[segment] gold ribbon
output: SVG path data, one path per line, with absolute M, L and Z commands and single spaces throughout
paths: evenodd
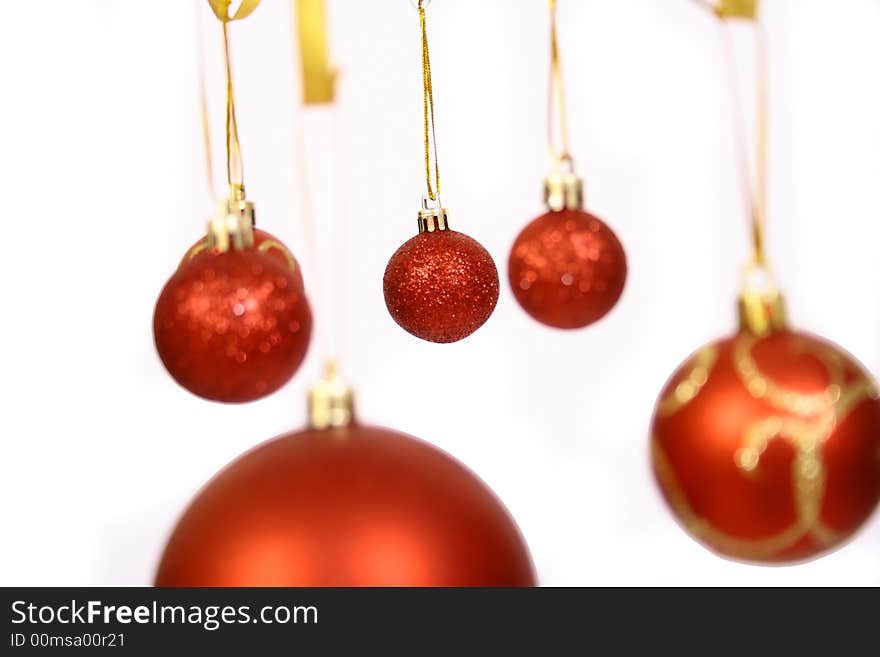
M 566 105 L 561 62 L 559 52 L 556 14 L 557 4 L 556 0 L 549 0 L 550 25 L 551 67 L 550 86 L 548 100 L 548 149 L 553 164 L 554 170 L 558 171 L 565 162 L 570 167 L 572 167 L 572 158 L 570 154 Z M 555 131 L 554 114 L 557 114 L 560 143 L 558 148 L 555 143 Z
M 323 0 L 294 0 L 298 32 L 303 91 L 303 103 L 309 104 L 333 103 L 335 96 L 336 70 L 329 64 L 328 41 L 324 4 Z
M 434 201 L 439 200 L 440 190 L 440 178 L 437 154 L 436 136 L 434 118 L 434 104 L 427 34 L 426 27 L 425 8 L 430 1 L 418 0 L 417 8 L 419 13 L 421 32 L 423 81 L 424 146 L 425 156 L 425 168 L 427 192 L 428 198 Z M 436 190 L 432 187 L 431 168 L 431 146 L 432 142 L 434 154 L 434 174 L 436 185 Z

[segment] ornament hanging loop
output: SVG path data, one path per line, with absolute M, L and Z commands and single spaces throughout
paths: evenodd
M 231 63 L 228 30 L 228 22 L 223 20 L 222 27 L 223 31 L 224 53 L 226 76 L 226 140 L 227 162 L 227 181 L 229 188 L 230 199 L 243 199 L 245 195 L 244 186 L 244 172 L 240 142 L 238 134 L 233 85 L 232 80 Z
M 574 210 L 582 210 L 584 206 L 583 180 L 576 175 L 573 158 L 570 152 L 565 96 L 561 62 L 558 43 L 556 12 L 557 0 L 549 0 L 551 65 L 548 101 L 548 123 L 547 127 L 548 151 L 551 162 L 551 171 L 544 181 L 544 203 L 551 211 Z M 559 143 L 557 147 L 556 134 L 558 128 Z
M 755 266 L 768 267 L 765 249 L 765 228 L 767 209 L 768 116 L 768 60 L 766 31 L 759 19 L 759 0 L 697 0 L 698 4 L 711 10 L 721 22 L 724 52 L 732 110 L 734 114 L 734 129 L 737 134 L 737 156 L 739 163 L 741 185 L 750 213 L 750 231 L 753 250 L 752 261 Z M 746 122 L 738 91 L 739 87 L 736 71 L 736 57 L 730 33 L 726 28 L 730 19 L 744 19 L 750 21 L 754 27 L 755 50 L 755 95 L 754 118 L 755 125 L 754 174 L 751 173 L 749 150 L 744 128 Z
M 243 201 L 245 197 L 244 178 L 244 170 L 241 152 L 241 147 L 238 133 L 232 77 L 228 25 L 231 22 L 246 18 L 257 8 L 261 0 L 242 0 L 235 11 L 230 14 L 231 0 L 207 0 L 214 14 L 222 24 L 224 55 L 226 79 L 226 140 L 227 162 L 227 181 L 229 188 L 229 196 L 231 201 Z
M 549 0 L 551 65 L 548 101 L 548 149 L 551 160 L 552 172 L 565 173 L 564 169 L 567 168 L 569 173 L 573 173 L 574 167 L 573 159 L 570 153 L 566 101 L 561 61 L 558 44 L 556 0 Z M 558 146 L 556 135 L 558 130 Z
M 737 134 L 737 155 L 739 162 L 741 187 L 750 211 L 750 229 L 753 255 L 743 268 L 738 305 L 741 329 L 760 337 L 785 328 L 785 316 L 783 298 L 779 292 L 765 252 L 765 236 L 768 130 L 768 62 L 766 33 L 759 19 L 759 0 L 698 0 L 699 4 L 711 10 L 721 22 L 724 52 L 732 110 L 735 114 L 734 129 Z M 754 118 L 755 125 L 754 174 L 751 173 L 749 150 L 744 127 L 746 123 L 742 104 L 739 97 L 735 50 L 730 33 L 726 28 L 730 19 L 746 19 L 754 26 L 755 50 L 755 95 Z
M 418 214 L 418 225 L 419 233 L 440 231 L 449 230 L 447 211 L 446 208 L 442 207 L 439 197 L 432 199 L 426 194 L 422 196 L 422 206 Z
M 434 103 L 430 59 L 427 34 L 425 9 L 430 4 L 430 0 L 418 0 L 417 4 L 411 0 L 411 4 L 418 10 L 420 20 L 423 88 L 423 122 L 425 171 L 427 195 L 432 201 L 439 198 L 441 185 L 437 152 Z M 432 185 L 431 162 L 431 150 L 433 146 L 434 181 Z
M 741 282 L 738 306 L 741 330 L 749 332 L 759 337 L 763 337 L 774 331 L 783 330 L 786 325 L 786 318 L 783 298 L 777 287 L 774 274 L 767 264 L 753 259 L 743 266 L 741 274 Z
M 228 198 L 221 202 L 218 214 L 209 222 L 206 240 L 207 247 L 222 252 L 231 249 L 244 249 L 251 248 L 254 242 L 253 229 L 255 218 L 253 204 L 246 200 L 244 181 L 244 171 L 237 125 L 231 63 L 228 27 L 229 22 L 243 19 L 250 15 L 260 3 L 260 0 L 242 0 L 235 11 L 230 13 L 231 0 L 208 0 L 211 9 L 222 25 L 226 88 L 226 141 Z M 208 142 L 206 113 L 203 108 L 203 123 L 206 133 L 206 145 Z

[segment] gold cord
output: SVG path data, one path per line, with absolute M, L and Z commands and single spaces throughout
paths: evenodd
M 229 186 L 230 200 L 244 200 L 244 176 L 240 142 L 238 135 L 232 79 L 228 27 L 228 23 L 246 18 L 256 9 L 261 0 L 241 0 L 236 11 L 231 16 L 229 12 L 231 0 L 207 0 L 214 14 L 222 23 L 226 81 L 226 140 L 227 162 L 227 182 Z M 207 125 L 206 121 L 203 126 Z
M 436 135 L 434 117 L 434 104 L 428 42 L 426 27 L 425 8 L 428 3 L 423 0 L 419 0 L 417 8 L 419 13 L 421 31 L 422 53 L 423 87 L 424 142 L 426 183 L 428 198 L 434 201 L 439 200 L 440 190 L 440 183 L 439 164 L 437 154 Z M 432 143 L 434 154 L 434 170 L 435 186 L 432 186 L 431 167 L 431 147 Z
M 766 269 L 768 263 L 765 251 L 765 227 L 767 210 L 768 114 L 768 60 L 766 31 L 758 19 L 754 17 L 755 57 L 755 155 L 754 178 L 750 173 L 748 146 L 744 131 L 745 120 L 742 104 L 739 98 L 734 47 L 729 29 L 725 29 L 726 22 L 724 15 L 716 14 L 722 22 L 723 45 L 733 110 L 736 114 L 734 129 L 737 131 L 738 155 L 741 183 L 747 205 L 750 209 L 753 252 L 752 264 Z
M 564 163 L 572 167 L 572 159 L 570 154 L 566 106 L 561 63 L 559 52 L 556 14 L 557 4 L 556 0 L 549 0 L 550 20 L 551 68 L 550 86 L 548 97 L 548 150 L 555 170 L 559 171 Z M 558 149 L 555 142 L 555 129 L 554 114 L 557 118 L 560 142 Z
M 237 126 L 231 68 L 229 40 L 228 33 L 228 21 L 222 21 L 226 80 L 226 137 L 227 159 L 227 181 L 229 186 L 230 198 L 237 200 L 244 197 L 244 177 L 243 164 Z

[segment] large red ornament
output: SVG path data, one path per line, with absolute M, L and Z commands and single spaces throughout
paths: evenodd
M 445 453 L 420 440 L 387 429 L 353 424 L 341 428 L 309 429 L 272 439 L 231 463 L 201 491 L 177 525 L 164 552 L 156 579 L 157 586 L 534 586 L 536 581 L 529 552 L 518 528 L 500 501 L 473 473 Z
M 226 402 L 248 402 L 272 393 L 289 380 L 303 361 L 309 344 L 312 320 L 298 267 L 271 249 L 260 248 L 268 243 L 264 241 L 250 248 L 220 252 L 205 249 L 184 261 L 162 290 L 156 305 L 153 324 L 156 347 L 164 365 L 177 382 L 192 393 L 210 400 Z
M 465 234 L 447 229 L 428 232 L 422 232 L 403 244 L 392 256 L 385 271 L 383 284 L 385 301 L 392 318 L 405 330 L 418 337 L 432 342 L 447 343 L 463 339 L 481 327 L 492 313 L 498 300 L 499 284 L 497 269 L 490 255 L 482 245 Z
M 550 326 L 565 329 L 580 328 L 595 322 L 611 310 L 622 294 L 627 274 L 626 257 L 622 246 L 612 230 L 598 218 L 580 209 L 562 209 L 545 213 L 527 225 L 517 237 L 510 253 L 508 268 L 509 281 L 515 297 L 524 310 L 536 320 Z
M 841 545 L 864 523 L 880 501 L 880 402 L 876 385 L 858 361 L 836 345 L 815 336 L 782 328 L 759 337 L 747 329 L 702 348 L 673 375 L 659 398 L 654 414 L 652 446 L 654 470 L 665 496 L 679 521 L 696 539 L 723 556 L 751 562 L 790 562 L 810 559 Z

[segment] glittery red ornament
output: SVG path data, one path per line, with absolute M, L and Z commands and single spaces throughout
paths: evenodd
M 560 211 L 550 211 L 534 220 L 521 231 L 511 249 L 508 266 L 509 281 L 515 297 L 524 310 L 536 320 L 552 327 L 567 329 L 580 328 L 595 322 L 611 310 L 620 297 L 624 287 L 627 270 L 625 253 L 619 241 L 611 229 L 599 219 L 581 210 L 564 209 Z
M 304 284 L 301 269 L 298 262 L 284 243 L 272 234 L 257 228 L 253 228 L 253 249 L 274 257 L 283 265 L 289 267 L 299 288 L 304 290 Z M 181 261 L 180 266 L 197 256 L 211 253 L 207 246 L 207 238 L 203 237 L 189 248 Z
M 875 384 L 862 366 L 838 346 L 810 334 L 782 329 L 760 338 L 746 330 L 703 347 L 673 375 L 659 398 L 653 418 L 653 467 L 668 502 L 684 528 L 713 551 L 733 559 L 764 563 L 802 561 L 841 546 L 865 521 L 880 501 L 880 402 Z
M 393 319 L 408 332 L 418 337 L 432 342 L 447 343 L 463 339 L 482 326 L 494 310 L 499 294 L 498 273 L 493 260 L 484 247 L 465 234 L 447 229 L 420 233 L 402 245 L 389 260 L 384 276 L 384 294 L 387 307 Z
M 218 474 L 197 496 L 179 522 L 166 547 L 155 582 L 159 586 L 535 586 L 535 577 L 527 545 L 505 507 L 473 473 L 447 454 L 422 441 L 387 429 L 354 424 L 336 429 L 310 429 L 278 437 L 243 455 Z
M 308 347 L 312 322 L 310 309 L 303 290 L 301 276 L 277 255 L 255 248 L 221 252 L 204 251 L 184 262 L 166 284 L 157 301 L 153 324 L 156 347 L 165 367 L 178 383 L 194 394 L 214 401 L 246 403 L 274 392 L 290 379 L 304 359 Z

